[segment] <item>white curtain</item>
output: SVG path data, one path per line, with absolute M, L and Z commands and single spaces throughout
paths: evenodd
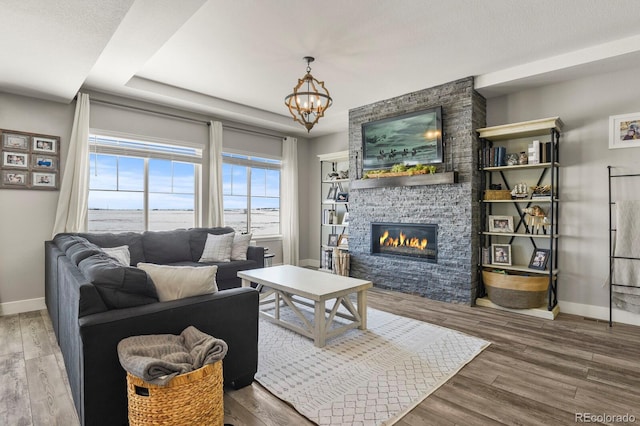
M 90 108 L 89 95 L 79 93 L 76 103 L 76 108 L 68 152 L 61 184 L 54 226 L 52 236 L 64 232 L 82 232 L 87 230 L 88 197 L 89 185 L 89 120 Z
M 281 209 L 283 244 L 283 263 L 297 266 L 299 262 L 299 228 L 298 205 L 298 175 L 297 152 L 297 138 L 287 137 L 283 139 L 283 162 L 281 191 Z
M 222 162 L 223 132 L 222 123 L 217 121 L 211 121 L 209 127 L 209 194 L 207 227 L 217 227 L 224 226 L 223 193 L 222 170 Z

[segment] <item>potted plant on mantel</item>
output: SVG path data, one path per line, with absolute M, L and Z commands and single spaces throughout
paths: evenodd
M 363 179 L 374 178 L 394 177 L 401 176 L 411 176 L 429 173 L 434 175 L 436 171 L 436 166 L 432 165 L 426 166 L 427 165 L 417 164 L 410 167 L 400 163 L 392 166 L 391 169 L 377 170 L 373 170 L 367 171 L 363 177 Z

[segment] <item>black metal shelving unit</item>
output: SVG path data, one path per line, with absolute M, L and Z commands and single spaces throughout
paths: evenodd
M 550 312 L 557 306 L 558 280 L 558 254 L 559 236 L 558 232 L 559 216 L 560 179 L 559 172 L 559 144 L 562 121 L 557 117 L 478 129 L 481 145 L 478 161 L 480 175 L 479 196 L 481 229 L 479 235 L 479 245 L 480 249 L 478 266 L 479 282 L 478 297 L 484 297 L 486 293 L 482 277 L 482 269 L 487 268 L 497 268 L 534 274 L 547 274 L 549 278 L 547 308 Z M 492 214 L 494 207 L 500 203 L 508 203 L 513 206 L 517 214 L 513 233 L 500 233 L 502 237 L 509 237 L 509 245 L 516 239 L 528 238 L 535 251 L 538 247 L 549 249 L 548 270 L 544 271 L 530 269 L 526 265 L 500 266 L 482 263 L 481 251 L 483 247 L 490 247 L 492 240 L 499 236 L 486 231 L 487 216 Z M 484 148 L 490 147 L 496 142 L 502 141 L 508 143 L 512 140 L 541 137 L 547 134 L 551 137 L 551 158 L 546 163 L 505 166 L 485 166 L 481 157 Z M 487 200 L 483 199 L 483 193 L 494 181 L 494 176 L 499 177 L 499 181 L 505 189 L 512 189 L 512 183 L 509 179 L 511 171 L 524 171 L 526 170 L 539 170 L 536 186 L 546 183 L 551 184 L 551 192 L 548 200 L 543 201 L 538 199 Z M 535 234 L 526 223 L 524 209 L 537 204 L 549 205 L 547 215 L 550 225 L 543 235 Z

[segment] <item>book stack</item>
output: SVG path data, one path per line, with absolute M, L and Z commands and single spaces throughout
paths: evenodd
M 506 147 L 487 147 L 480 150 L 480 164 L 484 167 L 491 167 L 506 166 Z
M 540 142 L 539 140 L 535 140 L 528 144 L 528 164 L 539 164 L 540 162 Z
M 322 269 L 331 270 L 333 269 L 333 249 L 325 249 L 323 251 L 322 262 L 322 266 L 321 264 Z

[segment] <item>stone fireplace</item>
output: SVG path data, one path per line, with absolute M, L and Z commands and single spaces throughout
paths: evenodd
M 349 248 L 351 256 L 351 276 L 372 281 L 375 286 L 424 296 L 436 300 L 471 304 L 475 299 L 477 285 L 478 205 L 479 173 L 477 169 L 477 155 L 479 144 L 476 129 L 486 125 L 486 100 L 473 89 L 472 77 L 349 110 L 349 161 L 352 184 L 349 196 L 350 202 Z M 389 181 L 389 186 L 384 184 L 383 178 L 377 179 L 375 187 L 352 185 L 362 177 L 362 124 L 436 106 L 442 106 L 444 163 L 438 165 L 435 177 L 444 176 L 443 172 L 456 172 L 457 181 L 448 182 L 435 179 L 432 183 L 418 184 Z M 412 224 L 433 224 L 432 236 L 426 236 L 428 249 L 434 250 L 432 257 L 419 255 L 412 249 L 380 246 L 378 231 L 372 233 L 374 224 L 391 224 L 402 227 Z M 401 236 L 390 236 L 395 239 Z
M 375 255 L 394 256 L 402 256 L 424 260 L 428 262 L 437 263 L 437 235 L 438 225 L 432 224 L 398 223 L 371 223 L 371 254 Z

